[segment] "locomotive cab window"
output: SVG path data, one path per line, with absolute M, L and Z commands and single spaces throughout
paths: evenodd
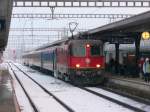
M 101 54 L 101 50 L 99 45 L 92 45 L 91 48 L 91 56 L 100 56 Z
M 70 50 L 72 51 L 70 52 L 72 56 L 83 57 L 86 55 L 85 47 L 82 45 L 72 45 Z

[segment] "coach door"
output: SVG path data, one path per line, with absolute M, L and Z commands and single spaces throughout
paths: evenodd
M 40 59 L 41 62 L 41 66 L 40 69 L 44 68 L 43 67 L 43 58 L 44 60 L 43 56 L 43 52 L 39 53 L 42 55 L 40 55 L 41 59 L 40 57 L 41 61 Z
M 57 50 L 56 48 L 53 52 L 53 65 L 54 77 L 58 77 L 57 72 Z

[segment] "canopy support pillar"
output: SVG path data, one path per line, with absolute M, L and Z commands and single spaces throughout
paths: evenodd
M 118 73 L 119 73 L 119 46 L 120 44 L 119 43 L 115 43 L 115 54 L 116 52 L 115 59 L 115 72 Z

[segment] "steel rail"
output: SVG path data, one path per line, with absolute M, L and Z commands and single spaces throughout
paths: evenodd
M 12 68 L 9 62 L 8 64 L 10 67 L 15 77 L 23 90 L 25 94 L 28 99 L 30 104 L 31 104 L 32 107 L 35 112 L 40 112 L 37 107 L 34 103 L 26 90 L 23 85 L 19 78 L 17 76 L 15 72 Z
M 81 87 L 78 87 L 80 88 L 95 95 L 106 99 L 110 101 L 125 107 L 137 112 L 146 112 L 144 110 L 134 107 L 126 103 L 124 103 L 115 99 L 110 97 L 106 95 L 101 94 L 89 89 L 84 87 L 85 88 Z
M 149 105 L 150 105 L 150 101 L 144 99 L 139 97 L 127 94 L 126 93 L 115 90 L 112 89 L 107 87 L 98 86 L 97 88 L 104 89 L 102 90 L 108 91 L 114 93 L 118 95 L 120 95 L 124 97 L 127 97 L 136 101 L 139 102 Z

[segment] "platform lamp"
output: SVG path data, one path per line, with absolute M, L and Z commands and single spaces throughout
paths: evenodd
M 150 38 L 150 33 L 146 31 L 147 32 L 142 32 L 142 36 L 141 34 L 143 40 L 149 40 Z
M 76 29 L 78 25 L 78 23 L 76 22 L 69 22 L 69 29 L 72 35 L 72 40 L 73 38 L 73 33 Z

